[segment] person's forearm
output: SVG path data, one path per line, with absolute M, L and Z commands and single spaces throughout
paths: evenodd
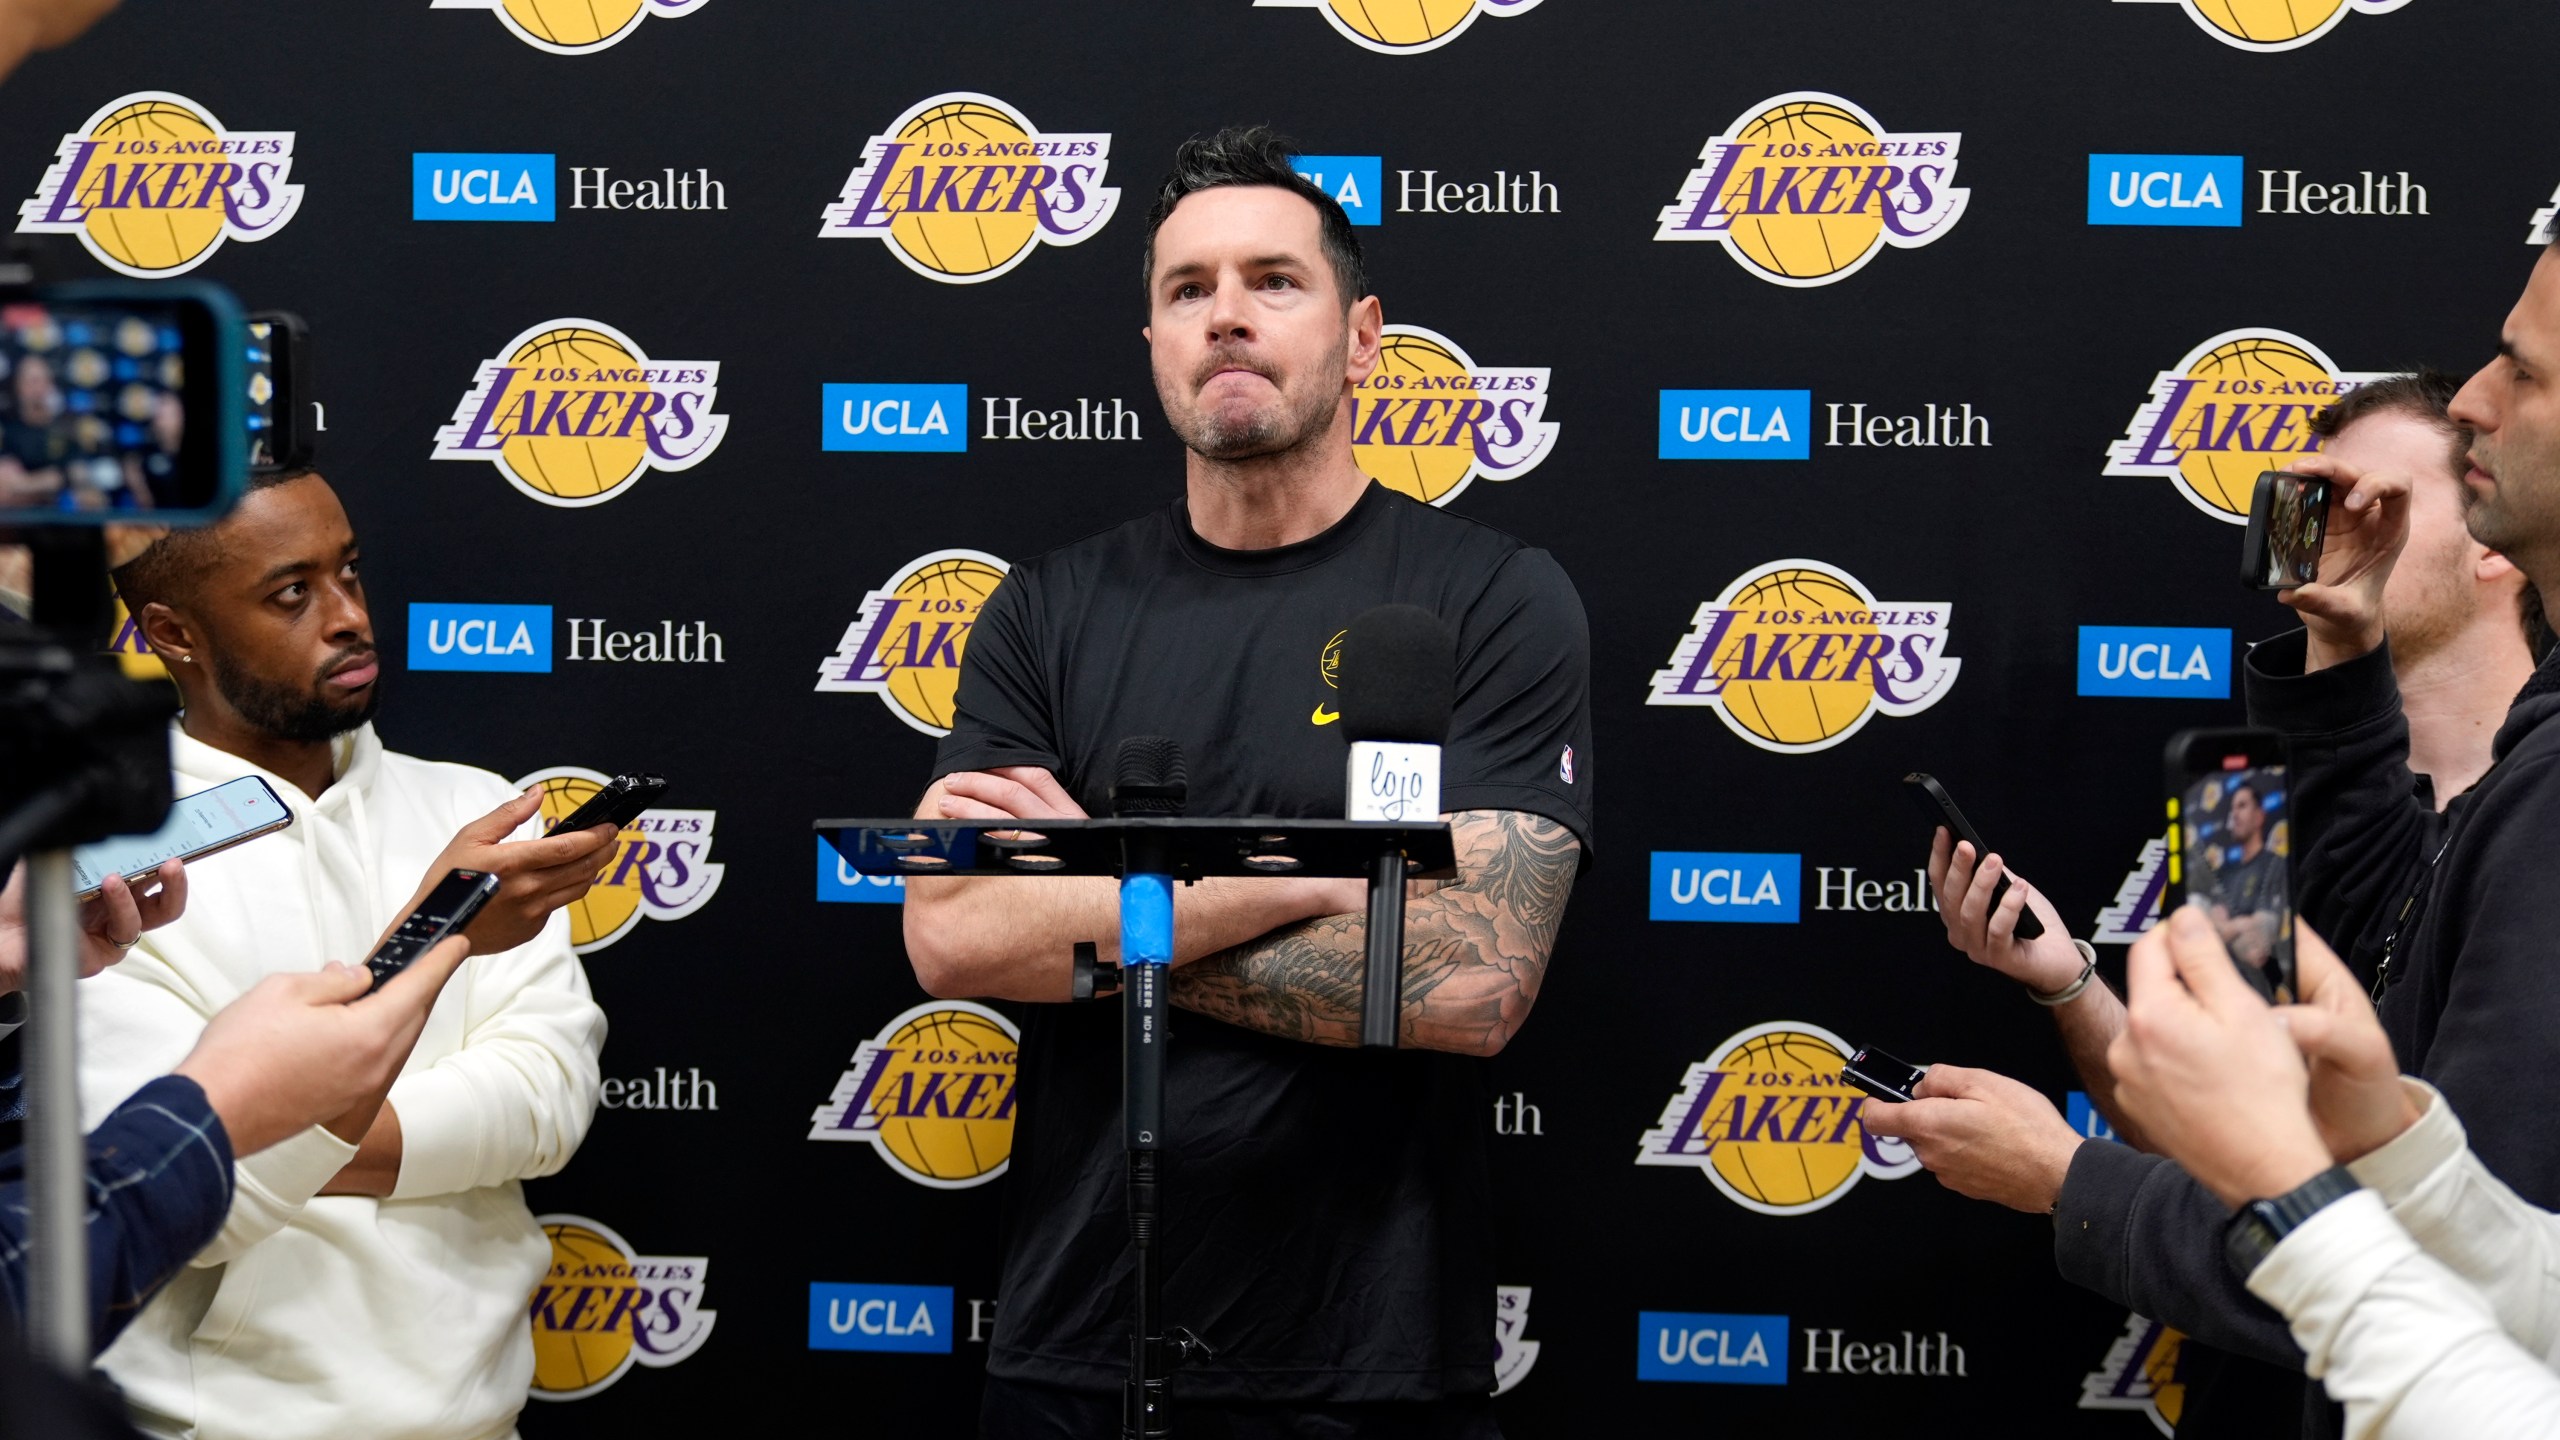
M 2154 1149 L 2137 1124 L 2124 1114 L 2115 1097 L 2115 1081 L 2107 1059 L 2108 1048 L 2125 1026 L 2124 1002 L 2102 977 L 2095 976 L 2077 999 L 2054 1008 L 2054 1020 L 2074 1069 L 2094 1107 L 2107 1118 L 2119 1141 L 2145 1151 Z
M 907 882 L 905 932 L 909 957 L 924 988 L 934 995 L 1053 1003 L 1071 998 L 1073 945 L 1092 941 L 1100 959 L 1116 962 L 1119 954 L 1119 904 L 1117 882 L 1101 878 L 998 877 L 910 878 Z M 1306 885 L 1279 878 L 1214 877 L 1175 888 L 1175 964 L 1187 964 L 1316 914 Z
M 387 1198 L 393 1193 L 399 1179 L 403 1150 L 402 1136 L 397 1110 L 385 1100 L 363 1138 L 357 1153 L 319 1193 L 323 1195 L 348 1195 Z

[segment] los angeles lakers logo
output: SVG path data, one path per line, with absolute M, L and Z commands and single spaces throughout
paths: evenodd
M 1384 326 L 1379 365 L 1352 397 L 1355 461 L 1371 478 L 1429 504 L 1446 504 L 1478 477 L 1505 482 L 1533 471 L 1552 449 L 1559 427 L 1541 419 L 1549 391 L 1549 369 L 1480 367 L 1447 337 L 1419 326 Z
M 437 437 L 432 459 L 492 462 L 517 490 L 543 503 L 575 509 L 617 498 L 647 471 L 685 471 L 709 457 L 724 436 L 729 417 L 713 412 L 720 366 L 709 361 L 653 361 L 624 333 L 600 321 L 564 317 L 527 328 L 479 366 L 475 381 Z
M 547 1214 L 537 1218 L 552 1245 L 552 1268 L 533 1294 L 529 1307 L 535 1362 L 531 1398 L 560 1401 L 581 1399 L 607 1389 L 636 1365 L 665 1369 L 697 1352 L 713 1331 L 718 1313 L 702 1308 L 709 1264 L 704 1256 L 640 1256 L 620 1235 L 596 1220 L 569 1214 Z
M 506 28 L 523 42 L 553 54 L 576 55 L 592 53 L 621 42 L 647 18 L 680 16 L 694 12 L 709 0 L 431 0 L 430 9 L 493 10 Z
M 826 207 L 820 238 L 877 239 L 916 273 L 947 283 L 978 283 L 1010 272 L 1039 245 L 1077 245 L 1101 230 L 1116 209 L 1120 191 L 1104 185 L 1111 139 L 1108 133 L 1043 133 L 1015 108 L 989 95 L 952 91 L 917 103 L 866 142 L 861 162 L 846 180 L 839 201 Z
M 847 627 L 834 654 L 820 664 L 817 692 L 875 692 L 900 720 L 935 737 L 948 734 L 954 718 L 957 683 L 967 638 L 984 601 L 1008 572 L 1006 561 L 976 550 L 950 549 L 923 555 L 899 571 L 884 587 L 866 592 L 856 619 Z
M 962 1189 L 984 1184 L 1002 1174 L 1009 1162 L 1015 1112 L 1015 1071 L 1020 1036 L 1010 1021 L 988 1007 L 965 1001 L 934 1001 L 902 1012 L 858 1048 L 827 1103 L 813 1112 L 810 1140 L 868 1142 L 891 1169 L 917 1184 L 939 1189 Z
M 2175 3 L 2185 10 L 2189 18 L 2208 34 L 2234 48 L 2263 53 L 2291 50 L 2312 43 L 2337 26 L 2350 13 L 2378 14 L 2399 9 L 2410 0 L 2116 0 L 2120 3 Z
M 665 921 L 683 918 L 702 908 L 718 890 L 725 867 L 708 859 L 714 836 L 715 810 L 647 809 L 622 830 L 596 884 L 570 907 L 572 945 L 579 955 L 601 950 L 629 934 L 643 917 Z M 541 819 L 546 827 L 568 816 L 599 792 L 611 777 L 578 767 L 556 767 L 516 780 L 519 789 L 539 782 L 543 788 Z
M 2343 372 L 2313 343 L 2282 330 L 2246 327 L 2212 336 L 2154 379 L 2150 400 L 2137 409 L 2123 438 L 2110 443 L 2105 475 L 2170 479 L 2190 502 L 2213 517 L 2235 524 L 2245 524 L 2256 479 L 2263 471 L 2287 469 L 2291 462 L 2321 448 L 2310 422 L 2319 410 L 2381 372 Z
M 1535 8 L 1543 0 L 1394 0 L 1384 4 L 1369 0 L 1253 0 L 1257 8 L 1309 8 L 1319 10 L 1338 33 L 1367 50 L 1396 55 L 1418 54 L 1453 42 L 1483 15 L 1499 17 L 1515 16 Z
M 2183 1412 L 2185 1381 L 2182 1365 L 2184 1334 L 2135 1312 L 2127 1315 L 2124 1333 L 2114 1341 L 2099 1369 L 2084 1375 L 2079 1409 L 2128 1410 L 2144 1412 L 2162 1435 L 2172 1437 Z
M 145 641 L 136 622 L 119 596 L 115 601 L 109 651 L 116 659 L 123 674 L 132 679 L 170 679 L 167 667 Z
M 260 241 L 280 231 L 298 211 L 304 187 L 289 182 L 295 133 L 227 130 L 204 106 L 177 94 L 144 90 L 110 101 L 64 139 L 35 196 L 21 204 L 19 232 L 74 234 L 95 259 L 122 275 L 148 279 L 182 275 L 204 262 L 227 240 Z
M 1725 1040 L 1708 1059 L 1689 1066 L 1681 1087 L 1641 1142 L 1637 1165 L 1695 1166 L 1728 1198 L 1748 1209 L 1768 1215 L 1798 1215 L 1820 1209 L 1839 1199 L 1864 1176 L 1896 1180 L 1921 1168 L 1918 1158 L 1899 1140 L 1867 1135 L 1858 1119 L 1866 1097 L 1838 1077 L 1853 1048 L 1825 1029 L 1798 1021 L 1776 1021 L 1752 1027 Z
M 1832 284 L 1858 271 L 1884 248 L 1910 249 L 1930 244 L 1951 230 L 1965 211 L 1970 191 L 1953 185 L 1962 135 L 1957 132 L 1892 132 L 1853 102 L 1824 92 L 1798 91 L 1773 97 L 1744 111 L 1722 135 L 1709 139 L 1674 202 L 1660 212 L 1655 240 L 1719 242 L 1746 271 L 1771 283 L 1798 288 Z
M 1945 653 L 1951 608 L 1945 601 L 1877 601 L 1856 577 L 1819 561 L 1794 559 L 1771 562 L 1738 577 L 1717 599 L 1700 605 L 1667 668 L 1654 673 L 1648 704 L 1712 706 L 1735 733 L 1761 749 L 1800 754 L 1835 746 L 1857 732 L 1876 712 L 1901 718 L 1925 710 L 1945 696 L 1962 664 Z

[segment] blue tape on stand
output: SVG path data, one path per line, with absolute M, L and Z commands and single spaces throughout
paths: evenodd
M 1121 885 L 1121 957 L 1123 965 L 1169 965 L 1173 955 L 1173 916 L 1172 879 L 1169 875 L 1138 873 L 1125 876 Z

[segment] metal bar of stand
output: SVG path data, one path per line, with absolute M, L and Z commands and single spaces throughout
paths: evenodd
M 1131 1377 L 1124 1396 L 1123 1435 L 1131 1440 L 1151 1440 L 1170 1435 L 1167 1394 L 1170 1365 L 1163 1333 L 1161 1282 L 1156 1245 L 1161 1221 L 1160 1162 L 1164 1139 L 1165 993 L 1172 954 L 1173 904 L 1170 875 L 1142 872 L 1125 875 L 1121 885 L 1124 1042 L 1124 1140 L 1128 1153 L 1127 1203 L 1136 1295 L 1131 1338 Z
M 26 1319 L 29 1352 L 70 1374 L 85 1373 L 90 1360 L 85 1230 L 87 1177 L 85 1137 L 80 1127 L 77 1087 L 77 1000 L 79 925 L 70 851 L 49 849 L 28 856 L 29 947 L 24 1092 L 28 1098 L 25 1153 L 31 1231 L 30 1272 L 31 1307 Z

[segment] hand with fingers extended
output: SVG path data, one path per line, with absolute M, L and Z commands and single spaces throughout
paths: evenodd
M 2027 880 L 2007 870 L 2000 856 L 1977 857 L 1970 843 L 1955 840 L 1943 825 L 1935 831 L 1927 871 L 1949 944 L 1980 964 L 2043 994 L 2067 989 L 2081 975 L 2085 961 L 2070 939 L 2068 929 L 2050 903 Z M 2021 913 L 2030 905 L 2043 925 L 2042 933 L 2031 940 L 2019 940 L 2014 933 Z M 2011 882 L 1995 908 L 1990 899 L 2004 875 Z
M 560 835 L 518 840 L 507 838 L 540 811 L 542 790 L 536 785 L 463 827 L 427 869 L 420 886 L 399 913 L 406 916 L 451 869 L 493 872 L 501 876 L 501 886 L 466 929 L 474 953 L 489 955 L 512 949 L 535 937 L 554 911 L 585 896 L 612 858 L 618 831 L 607 823 Z
M 2331 481 L 2327 526 L 2316 582 L 2282 591 L 2278 597 L 2301 616 L 2310 637 L 2308 668 L 2316 670 L 2368 653 L 2384 640 L 2383 590 L 2409 534 L 2410 475 L 2387 471 L 2361 471 L 2323 454 L 2301 456 L 2290 466 L 2294 472 Z
M 2055 1208 L 2074 1152 L 2085 1141 L 2042 1093 L 1996 1072 L 1941 1064 L 1929 1067 L 1909 1104 L 1864 1100 L 1859 1120 L 1868 1133 L 1902 1139 L 1942 1184 L 1968 1197 L 1992 1201 L 2024 1212 L 2042 1214 Z
M 155 869 L 126 878 L 109 874 L 99 894 L 82 903 L 79 916 L 80 976 L 87 979 L 122 960 L 144 933 L 170 923 L 183 913 L 187 898 L 187 879 L 182 861 L 171 859 Z M 0 890 L 0 996 L 24 988 L 27 947 L 25 908 L 27 867 L 21 862 L 13 866 Z
M 2230 1206 L 2285 1194 L 2330 1166 L 2333 1161 L 2309 1110 L 2309 1072 L 2284 1019 L 2240 974 L 2208 915 L 2195 905 L 2182 906 L 2138 940 L 2128 957 L 2127 1025 L 2108 1051 L 2118 1102 L 2156 1146 Z

